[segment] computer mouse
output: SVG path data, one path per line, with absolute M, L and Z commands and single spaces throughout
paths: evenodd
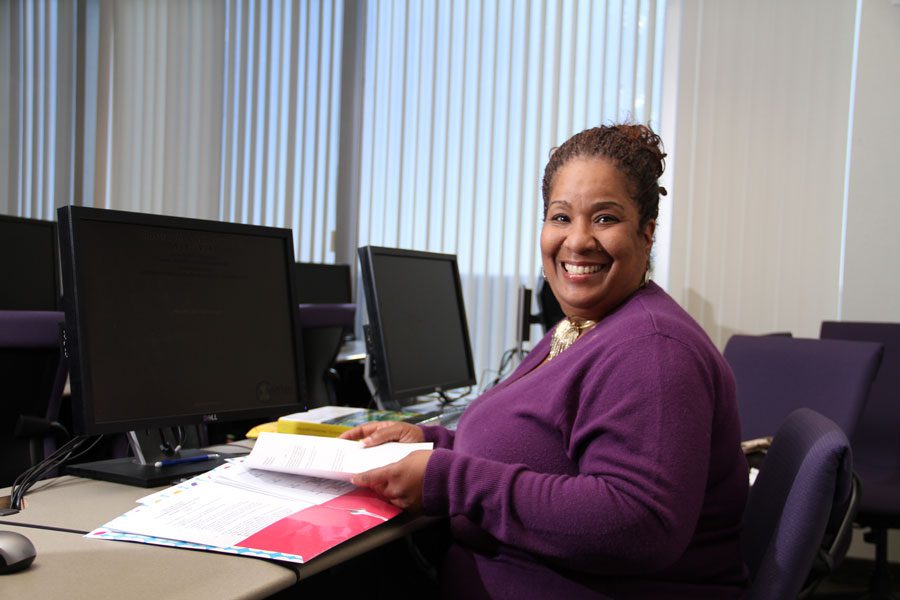
M 33 561 L 36 555 L 36 549 L 30 540 L 22 534 L 10 531 L 0 531 L 0 574 L 5 574 L 12 573 L 27 568 Z

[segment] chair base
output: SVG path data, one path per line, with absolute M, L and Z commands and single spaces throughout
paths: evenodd
M 864 540 L 875 545 L 876 552 L 875 565 L 869 580 L 868 592 L 863 598 L 869 600 L 893 600 L 897 597 L 893 593 L 893 581 L 887 561 L 887 528 L 874 527 L 864 533 Z

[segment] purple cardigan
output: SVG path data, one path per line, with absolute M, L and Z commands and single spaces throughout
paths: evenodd
M 509 378 L 473 402 L 461 418 L 455 433 L 439 427 L 422 427 L 436 447 L 427 465 L 422 493 L 425 513 L 450 516 L 455 543 L 448 556 L 445 575 L 451 594 L 495 597 L 734 598 L 743 596 L 749 580 L 739 547 L 740 525 L 748 487 L 746 462 L 740 449 L 734 375 L 700 326 L 660 288 L 650 282 L 559 356 L 535 370 L 548 353 L 550 335 L 545 336 Z

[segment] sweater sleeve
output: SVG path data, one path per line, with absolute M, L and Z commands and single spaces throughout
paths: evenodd
M 441 426 L 431 426 L 423 425 L 419 427 L 423 430 L 426 442 L 432 442 L 435 448 L 439 448 L 452 449 L 455 435 L 455 431 L 446 428 Z
M 424 483 L 424 508 L 429 514 L 462 515 L 505 545 L 529 552 L 560 566 L 589 572 L 622 574 L 662 569 L 683 554 L 697 525 L 706 486 L 716 388 L 713 375 L 698 354 L 680 342 L 659 334 L 622 343 L 601 365 L 584 373 L 571 414 L 561 415 L 559 425 L 569 453 L 578 466 L 578 474 L 552 474 L 536 472 L 521 465 L 509 464 L 443 449 L 434 450 L 427 466 Z

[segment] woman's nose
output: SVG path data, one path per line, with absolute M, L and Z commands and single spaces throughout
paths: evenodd
M 595 236 L 589 223 L 574 222 L 566 237 L 565 244 L 569 250 L 576 253 L 583 254 L 598 250 L 601 245 Z

